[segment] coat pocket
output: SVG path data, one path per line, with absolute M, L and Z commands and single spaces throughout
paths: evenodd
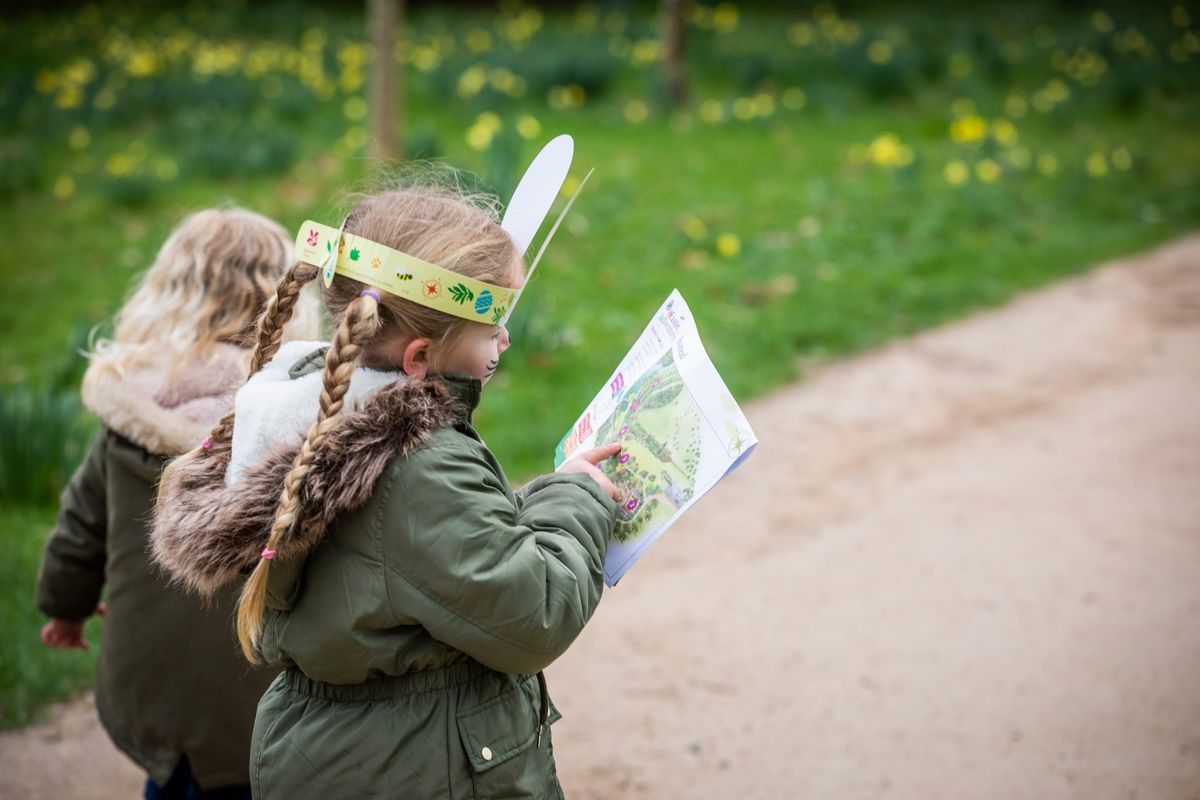
M 546 727 L 538 738 L 540 695 L 536 679 L 527 678 L 497 697 L 458 715 L 457 724 L 461 741 L 471 768 L 475 800 L 490 800 L 494 798 L 556 798 L 562 796 L 557 780 L 548 726 L 562 717 L 551 703 Z

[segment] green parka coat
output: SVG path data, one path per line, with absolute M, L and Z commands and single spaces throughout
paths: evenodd
M 250 669 L 236 648 L 230 617 L 237 596 L 230 586 L 206 601 L 170 583 L 169 577 L 149 561 L 148 527 L 155 500 L 155 486 L 167 457 L 195 445 L 228 406 L 242 371 L 243 351 L 223 344 L 203 376 L 167 381 L 167 367 L 134 369 L 120 374 L 97 362 L 84 378 L 83 400 L 104 424 L 63 494 L 56 524 L 48 538 L 36 590 L 36 605 L 46 616 L 76 621 L 92 615 L 103 593 L 106 605 L 95 684 L 95 699 L 102 724 L 115 744 L 161 785 L 167 782 L 182 756 L 187 755 L 196 780 L 206 789 L 248 784 L 247 762 L 256 703 L 279 669 Z
M 606 544 L 614 526 L 616 505 L 587 475 L 543 475 L 517 494 L 469 422 L 481 388 L 476 379 L 445 378 L 426 381 L 399 380 L 374 394 L 358 411 L 346 414 L 326 442 L 305 482 L 299 523 L 272 561 L 260 653 L 267 662 L 287 667 L 261 700 L 254 733 L 251 778 L 256 798 L 560 798 L 548 726 L 558 718 L 540 674 L 576 637 L 600 601 Z M 229 448 L 215 445 L 208 458 L 187 466 L 177 488 L 164 497 L 153 543 L 163 564 L 202 591 L 211 591 L 258 562 L 283 476 L 297 448 L 278 449 L 234 485 L 224 485 Z M 297 380 L 321 367 L 321 352 L 293 363 L 288 376 Z

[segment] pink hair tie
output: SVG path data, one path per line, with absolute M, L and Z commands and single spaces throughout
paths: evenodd
M 275 556 L 277 552 L 276 550 L 268 548 L 264 548 L 261 554 L 262 558 L 268 560 L 272 560 Z
M 202 440 L 200 447 L 205 450 L 209 450 L 211 447 L 211 439 L 207 437 Z

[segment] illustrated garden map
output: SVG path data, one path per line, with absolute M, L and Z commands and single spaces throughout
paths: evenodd
M 605 564 L 605 583 L 614 585 L 650 545 L 694 503 L 750 454 L 758 440 L 705 352 L 689 309 L 677 290 L 672 292 L 605 386 L 565 436 L 556 450 L 555 467 L 559 467 L 576 453 L 604 443 L 618 441 L 624 446 L 622 454 L 601 466 L 620 491 L 618 521 Z

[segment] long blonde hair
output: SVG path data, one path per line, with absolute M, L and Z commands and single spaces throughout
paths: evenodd
M 304 481 L 329 432 L 337 426 L 350 380 L 365 347 L 373 341 L 425 337 L 435 341 L 429 357 L 435 370 L 440 356 L 450 351 L 469 322 L 381 291 L 379 301 L 363 291 L 366 285 L 339 275 L 323 293 L 323 300 L 336 328 L 325 360 L 320 408 L 284 480 L 264 553 L 276 550 L 295 523 Z M 345 230 L 407 253 L 463 275 L 499 285 L 516 286 L 521 256 L 510 237 L 498 226 L 485 197 L 469 196 L 451 188 L 417 186 L 368 196 L 360 201 L 346 220 Z M 288 300 L 318 273 L 315 267 L 298 263 L 288 272 L 260 321 L 258 342 L 251 369 L 258 369 L 278 352 L 278 332 L 286 322 L 293 306 Z M 264 612 L 270 558 L 261 558 L 241 591 L 237 614 L 237 631 L 242 650 L 249 660 L 255 660 Z M 233 421 L 231 414 L 214 429 L 209 449 L 228 457 Z
M 292 257 L 291 237 L 277 222 L 247 209 L 233 208 L 203 210 L 187 217 L 170 235 L 116 317 L 113 338 L 97 340 L 90 355 L 94 361 L 119 371 L 147 359 L 177 367 L 213 357 L 220 342 L 248 349 L 254 339 L 255 321 Z M 315 337 L 319 322 L 316 298 L 300 303 L 289 329 L 299 336 Z

